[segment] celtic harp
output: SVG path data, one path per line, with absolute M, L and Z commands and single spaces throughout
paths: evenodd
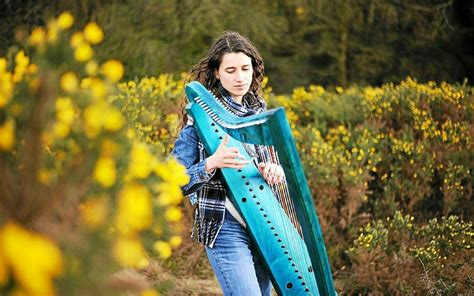
M 246 222 L 250 235 L 256 246 L 260 255 L 271 274 L 273 285 L 280 295 L 337 295 L 334 286 L 329 263 L 320 227 L 312 199 L 285 113 L 283 108 L 274 109 L 258 114 L 246 117 L 239 117 L 231 113 L 199 82 L 193 81 L 186 86 L 186 93 L 189 103 L 185 109 L 194 119 L 194 124 L 208 154 L 213 154 L 226 134 L 230 134 L 228 147 L 238 147 L 240 151 L 247 159 L 251 159 L 243 143 L 268 146 L 268 157 L 282 166 L 285 174 L 284 182 L 272 186 L 266 183 L 255 165 L 248 165 L 241 169 L 225 168 L 221 170 L 228 189 L 228 194 Z

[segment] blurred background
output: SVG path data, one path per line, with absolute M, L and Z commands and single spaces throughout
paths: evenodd
M 346 86 L 352 83 L 367 85 L 379 85 L 385 82 L 400 81 L 408 75 L 416 77 L 421 81 L 462 81 L 465 77 L 472 81 L 474 65 L 474 9 L 471 1 L 457 0 L 402 1 L 318 0 L 273 1 L 263 0 L 248 1 L 212 0 L 193 1 L 185 0 L 152 0 L 123 1 L 115 0 L 11 1 L 5 0 L 0 5 L 0 54 L 5 54 L 8 47 L 14 43 L 15 28 L 22 27 L 27 30 L 35 26 L 44 24 L 49 17 L 58 15 L 61 11 L 68 10 L 76 15 L 79 26 L 91 21 L 99 22 L 108 38 L 100 46 L 100 57 L 111 56 L 121 57 L 124 62 L 127 79 L 155 75 L 159 73 L 178 73 L 185 72 L 204 55 L 212 41 L 225 30 L 236 30 L 250 38 L 262 53 L 271 85 L 276 93 L 287 93 L 297 86 L 313 84 Z
M 215 38 L 228 29 L 239 31 L 255 43 L 265 59 L 266 73 L 262 93 L 270 108 L 284 106 L 317 210 L 337 291 L 341 295 L 471 295 L 474 290 L 474 224 L 474 100 L 472 82 L 474 75 L 474 6 L 471 1 L 453 0 L 317 0 L 273 1 L 103 0 L 23 1 L 1 0 L 0 5 L 0 295 L 220 295 L 220 289 L 201 246 L 190 239 L 194 210 L 179 188 L 189 180 L 183 167 L 168 157 L 176 137 L 184 103 L 185 72 L 203 57 Z

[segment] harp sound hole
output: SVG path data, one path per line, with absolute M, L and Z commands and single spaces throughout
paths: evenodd
M 264 188 L 263 184 L 262 186 L 261 184 L 259 187 L 260 190 L 263 190 Z
M 242 202 L 246 202 L 248 200 L 246 198 L 242 198 Z
M 220 131 L 217 129 L 215 129 L 216 134 L 218 132 Z
M 210 124 L 213 126 L 217 125 L 213 122 Z
M 308 266 L 308 271 L 311 272 L 313 272 L 313 269 L 311 265 L 309 268 Z
M 249 185 L 249 182 L 245 182 L 245 185 Z
M 242 175 L 242 178 L 245 179 L 247 177 L 244 175 Z
M 222 140 L 224 138 L 221 136 L 219 136 L 219 139 Z
M 289 290 L 290 289 L 293 287 L 293 284 L 291 283 L 287 283 L 286 286 Z

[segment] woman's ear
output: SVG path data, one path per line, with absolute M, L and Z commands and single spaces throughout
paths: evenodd
M 219 74 L 217 68 L 215 71 L 214 69 L 214 74 L 216 78 L 216 80 L 220 80 Z

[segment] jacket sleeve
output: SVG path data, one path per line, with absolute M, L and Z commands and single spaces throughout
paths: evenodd
M 188 125 L 183 128 L 174 144 L 174 147 L 171 153 L 180 163 L 186 167 L 186 171 L 190 178 L 190 182 L 186 185 L 182 187 L 183 193 L 184 195 L 188 195 L 197 191 L 207 182 L 212 178 L 215 173 L 215 169 L 212 173 L 207 173 L 205 167 L 205 159 L 200 160 L 199 138 L 193 125 Z

